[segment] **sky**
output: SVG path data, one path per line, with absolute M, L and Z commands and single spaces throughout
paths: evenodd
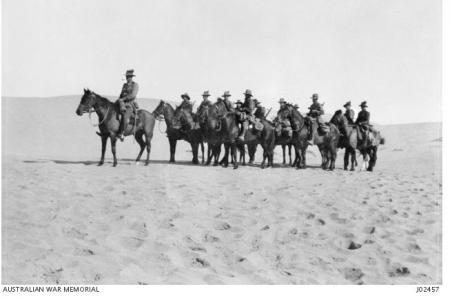
M 340 108 L 347 101 L 351 101 L 356 112 L 360 102 L 366 100 L 369 106 L 372 122 L 383 124 L 441 121 L 441 0 L 166 0 L 124 0 L 2 0 L 2 96 L 35 97 L 82 94 L 85 87 L 103 95 L 118 95 L 123 85 L 125 69 L 134 68 L 140 88 L 138 97 L 180 101 L 180 95 L 186 91 L 199 105 L 202 92 L 209 89 L 213 101 L 227 89 L 232 93 L 232 100 L 243 99 L 244 89 L 251 89 L 255 97 L 269 107 L 277 108 L 280 96 L 299 105 L 305 111 L 311 102 L 310 96 L 317 92 L 327 112 L 331 113 Z

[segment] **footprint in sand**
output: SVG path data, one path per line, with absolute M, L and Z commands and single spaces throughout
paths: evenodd
M 344 218 L 340 218 L 338 213 L 334 213 L 330 214 L 331 221 L 332 220 L 339 224 L 344 224 L 348 221 Z
M 121 241 L 122 246 L 126 248 L 132 249 L 136 249 L 140 247 L 144 244 L 145 240 L 148 236 L 148 232 L 146 223 L 142 222 L 135 222 L 131 224 L 127 233 L 128 236 L 122 238 Z
M 343 274 L 345 279 L 353 282 L 358 284 L 362 284 L 361 278 L 365 275 L 360 268 L 344 268 L 342 271 Z

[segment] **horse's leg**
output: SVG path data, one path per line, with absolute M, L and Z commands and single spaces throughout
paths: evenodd
M 329 170 L 333 171 L 335 168 L 335 163 L 337 155 L 337 149 L 331 149 L 330 159 L 330 163 Z
M 101 145 L 102 143 L 101 150 L 101 158 L 98 164 L 98 166 L 102 166 L 104 162 L 105 153 L 106 149 L 106 145 L 108 137 L 109 136 L 101 136 Z
M 205 155 L 204 142 L 201 141 L 200 145 L 201 144 L 202 160 L 202 164 L 204 164 L 205 160 Z
M 289 161 L 290 166 L 292 163 L 292 148 L 291 144 L 288 144 Z
M 374 167 L 376 163 L 377 157 L 377 148 L 373 148 L 371 151 L 369 165 L 367 169 L 368 171 L 372 172 Z
M 237 145 L 234 143 L 232 143 L 231 147 L 233 168 L 236 169 L 238 168 L 237 155 Z
M 193 157 L 192 159 L 192 163 L 195 164 L 199 164 L 198 155 L 199 143 L 195 142 L 192 142 L 191 144 Z
M 146 144 L 143 140 L 143 135 L 138 133 L 135 134 L 135 139 L 139 145 L 140 146 L 140 150 L 138 155 L 136 159 L 136 160 L 137 165 L 140 160 L 142 155 L 142 154 L 144 151 Z
M 348 148 L 345 148 L 344 159 L 344 170 L 348 170 L 348 166 L 350 154 L 350 152 Z
M 151 144 L 152 136 L 150 136 L 146 135 L 146 143 L 147 155 L 145 165 L 147 166 L 149 163 L 150 154 L 151 150 Z
M 169 162 L 172 163 L 176 162 L 175 161 L 175 154 L 177 142 L 177 140 L 173 138 L 169 138 L 170 150 L 170 158 Z
M 286 163 L 286 146 L 287 145 L 283 144 L 280 146 L 282 147 L 283 157 L 283 165 L 287 164 Z
M 113 156 L 113 167 L 116 167 L 117 165 L 116 149 L 116 145 L 117 139 L 116 137 L 110 137 L 111 143 L 111 149 Z
M 262 144 L 263 152 L 263 158 L 261 164 L 261 168 L 263 169 L 265 168 L 265 164 L 267 157 L 267 153 L 266 149 Z
M 363 171 L 367 169 L 367 166 L 368 156 L 366 151 L 363 151 L 362 153 L 363 159 L 363 163 L 362 161 L 361 169 L 359 170 Z
M 211 144 L 209 143 L 207 143 L 208 150 L 207 153 L 207 160 L 205 164 L 206 165 L 210 165 L 212 157 L 213 157 L 213 153 Z
M 355 149 L 351 149 L 353 150 L 350 150 L 351 154 L 351 160 L 350 158 L 351 166 L 350 171 L 355 171 L 355 166 L 357 166 L 356 154 L 356 150 Z
M 306 156 L 307 146 L 305 146 L 302 148 L 301 155 L 301 168 L 304 169 L 307 167 L 306 162 Z
M 230 145 L 225 143 L 224 145 L 225 149 L 225 154 L 222 160 L 221 161 L 222 166 L 224 167 L 228 167 L 228 163 L 229 155 Z

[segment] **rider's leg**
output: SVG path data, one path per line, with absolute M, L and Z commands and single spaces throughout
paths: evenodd
M 242 123 L 242 129 L 240 135 L 239 134 L 239 139 L 241 139 L 243 141 L 247 130 L 249 125 L 249 121 L 248 120 L 244 120 Z

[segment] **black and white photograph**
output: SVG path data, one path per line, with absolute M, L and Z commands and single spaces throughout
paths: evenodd
M 417 286 L 441 289 L 443 283 L 443 143 L 443 3 L 439 0 L 209 0 L 92 0 L 2 0 L 1 149 L 2 153 L 1 230 L 1 291 L 7 294 L 12 286 L 87 286 L 102 290 L 102 286 L 175 285 L 347 285 L 410 286 L 414 296 Z

